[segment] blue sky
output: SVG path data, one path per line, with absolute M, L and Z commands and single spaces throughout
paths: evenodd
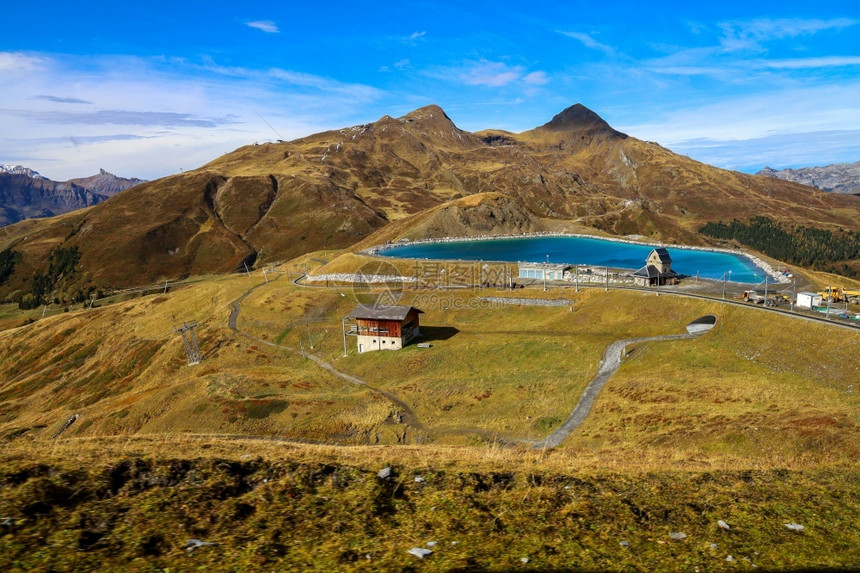
M 153 2 L 14 2 L 3 9 L 4 29 L 0 39 L 0 163 L 21 163 L 57 180 L 88 175 L 102 167 L 119 175 L 153 178 L 195 168 L 239 146 L 374 121 L 384 115 L 399 116 L 426 104 L 439 104 L 463 130 L 498 128 L 519 132 L 543 124 L 569 105 L 582 102 L 620 130 L 716 166 L 744 170 L 860 161 L 860 6 L 855 2 L 778 2 L 664 3 L 586 2 L 419 2 Z

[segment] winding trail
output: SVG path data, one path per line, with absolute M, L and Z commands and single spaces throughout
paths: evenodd
M 278 344 L 259 338 L 239 329 L 237 325 L 239 313 L 241 312 L 241 302 L 256 290 L 269 283 L 260 283 L 251 288 L 231 303 L 232 310 L 228 320 L 228 327 L 238 334 L 256 342 L 280 349 L 302 356 L 311 360 L 319 366 L 334 375 L 352 384 L 362 386 L 381 395 L 397 406 L 400 410 L 401 421 L 408 426 L 420 431 L 427 431 L 418 418 L 407 404 L 392 394 L 369 385 L 363 380 L 355 376 L 339 371 L 330 363 L 315 355 L 283 345 Z M 269 281 L 272 282 L 278 279 L 280 275 Z
M 611 343 L 605 350 L 597 375 L 590 381 L 578 403 L 570 415 L 562 425 L 545 438 L 534 443 L 533 447 L 537 449 L 545 449 L 554 448 L 561 444 L 586 418 L 597 396 L 604 385 L 620 366 L 625 348 L 630 344 L 642 342 L 691 339 L 700 336 L 705 332 L 666 335 L 628 339 Z
M 261 283 L 252 287 L 242 295 L 231 303 L 232 310 L 228 320 L 228 327 L 238 334 L 255 342 L 296 354 L 311 360 L 321 368 L 349 383 L 363 387 L 386 398 L 399 409 L 400 422 L 413 429 L 429 435 L 476 435 L 503 445 L 530 445 L 536 449 L 550 449 L 559 446 L 585 419 L 602 387 L 620 366 L 626 346 L 634 343 L 658 341 L 695 339 L 708 331 L 701 331 L 684 334 L 673 334 L 629 339 L 613 342 L 606 348 L 597 374 L 589 383 L 575 408 L 562 425 L 545 438 L 539 441 L 502 435 L 495 432 L 477 428 L 460 427 L 456 428 L 429 428 L 424 426 L 410 407 L 396 396 L 384 390 L 372 386 L 358 377 L 339 371 L 330 363 L 316 355 L 262 339 L 239 329 L 237 324 L 242 301 L 256 290 L 269 283 Z M 278 274 L 271 282 L 280 278 Z

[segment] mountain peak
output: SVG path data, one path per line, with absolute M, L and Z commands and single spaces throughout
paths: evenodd
M 438 116 L 450 120 L 447 115 L 441 107 L 435 104 L 431 104 L 414 110 L 405 115 L 402 119 L 410 118 L 421 119 Z
M 552 120 L 539 128 L 543 130 L 557 132 L 587 132 L 593 134 L 603 133 L 614 136 L 627 137 L 626 135 L 614 129 L 596 113 L 580 103 L 578 103 L 567 108 L 552 118 Z

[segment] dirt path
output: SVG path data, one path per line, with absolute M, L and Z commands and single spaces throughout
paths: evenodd
M 256 342 L 302 356 L 311 360 L 321 368 L 349 383 L 361 386 L 384 397 L 399 409 L 400 421 L 414 430 L 434 436 L 447 435 L 476 436 L 505 445 L 529 444 L 538 449 L 546 449 L 558 447 L 585 419 L 602 387 L 620 366 L 625 348 L 630 344 L 642 342 L 692 339 L 705 333 L 675 334 L 628 339 L 611 343 L 605 350 L 597 375 L 590 381 L 578 403 L 566 421 L 548 436 L 539 441 L 501 435 L 495 432 L 477 428 L 460 428 L 435 429 L 425 427 L 410 407 L 396 396 L 388 392 L 372 386 L 360 378 L 340 371 L 319 356 L 259 338 L 239 329 L 237 324 L 242 301 L 256 290 L 269 283 L 260 283 L 251 288 L 231 303 L 232 310 L 228 320 L 228 327 L 238 334 Z
M 563 442 L 584 420 L 588 414 L 597 396 L 604 385 L 620 366 L 625 348 L 630 344 L 642 342 L 691 339 L 700 336 L 703 332 L 691 334 L 679 334 L 627 339 L 611 343 L 605 350 L 597 375 L 590 381 L 578 403 L 566 421 L 557 429 L 544 439 L 534 443 L 534 448 L 541 449 L 555 448 Z
M 370 386 L 363 380 L 355 376 L 339 371 L 330 363 L 316 355 L 286 346 L 274 343 L 257 337 L 238 329 L 238 317 L 241 311 L 241 302 L 256 290 L 269 283 L 261 283 L 251 288 L 231 303 L 232 310 L 228 320 L 228 327 L 238 334 L 258 343 L 300 355 L 311 360 L 319 366 L 334 375 L 352 384 L 362 386 L 386 398 L 401 410 L 399 412 L 402 422 L 416 430 L 426 431 L 426 429 L 408 405 L 395 396 L 383 390 Z M 281 277 L 279 276 L 269 281 L 272 282 Z

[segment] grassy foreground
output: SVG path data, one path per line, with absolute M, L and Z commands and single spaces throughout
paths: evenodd
M 259 275 L 219 277 L 170 292 L 47 317 L 0 334 L 0 571 L 125 570 L 594 570 L 847 569 L 860 567 L 860 471 L 860 410 L 855 385 L 860 375 L 860 334 L 717 302 L 621 291 L 517 291 L 514 296 L 571 299 L 562 308 L 480 303 L 483 296 L 512 296 L 500 290 L 404 290 L 402 302 L 423 308 L 422 327 L 433 347 L 356 355 L 352 338 L 344 358 L 341 320 L 366 291 L 296 287 L 286 275 L 269 282 Z M 717 328 L 695 340 L 635 344 L 579 429 L 553 452 L 497 447 L 491 436 L 540 439 L 562 422 L 595 372 L 605 347 L 615 340 L 675 332 L 704 313 L 718 316 Z M 399 420 L 400 407 L 367 387 L 348 383 L 291 350 L 314 345 L 313 352 L 339 369 L 399 398 L 423 425 L 409 425 Z M 196 319 L 204 362 L 189 368 L 174 324 Z M 238 320 L 241 336 L 227 326 L 232 302 L 246 294 Z M 407 552 L 415 546 L 434 550 L 422 561 Z M 188 552 L 184 547 L 191 538 L 213 543 Z M 57 438 L 51 438 L 74 413 L 81 417 Z M 390 465 L 393 475 L 382 480 L 377 473 Z M 300 445 L 301 440 L 343 445 Z
M 860 566 L 860 479 L 855 466 L 799 471 L 783 469 L 692 472 L 629 468 L 623 472 L 581 468 L 569 454 L 469 448 L 415 447 L 337 448 L 252 441 L 72 440 L 50 447 L 5 449 L 0 464 L 0 517 L 0 556 L 3 571 L 130 570 L 134 571 L 249 570 L 678 570 L 845 570 Z M 434 552 L 421 560 L 407 552 L 414 547 L 430 548 Z M 184 548 L 191 538 L 214 544 L 191 550 Z M 382 480 L 377 472 L 390 465 L 391 476 Z M 793 522 L 804 526 L 801 532 L 785 527 Z M 720 528 L 720 519 L 732 529 Z

